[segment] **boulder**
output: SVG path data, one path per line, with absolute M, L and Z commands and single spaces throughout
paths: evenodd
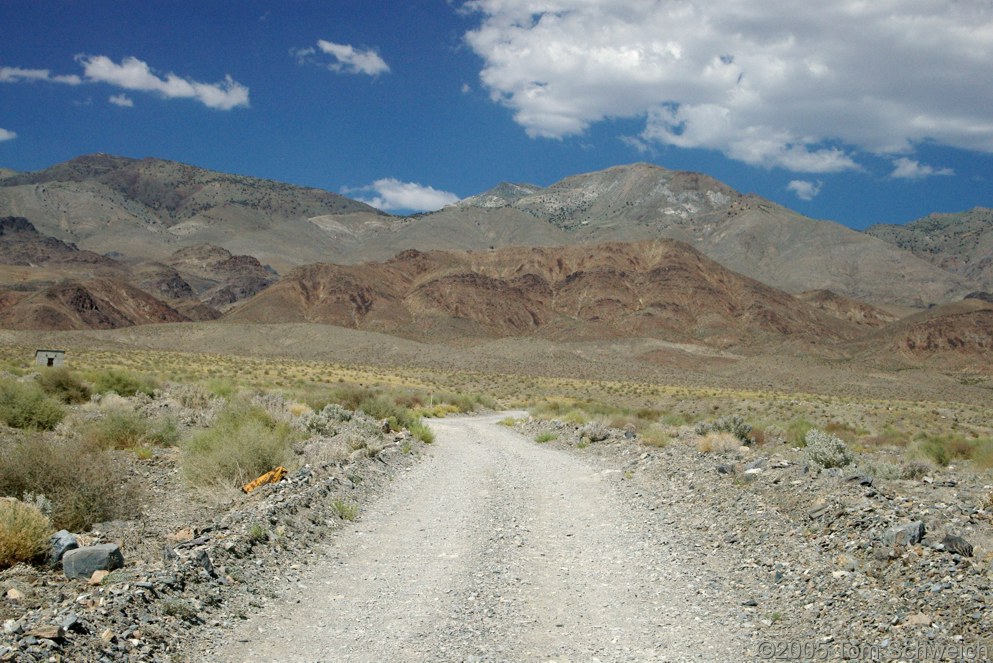
M 921 521 L 914 521 L 909 523 L 898 525 L 886 531 L 883 536 L 883 542 L 888 545 L 907 546 L 919 543 L 923 538 L 926 531 L 925 524 Z
M 943 538 L 942 543 L 945 550 L 951 553 L 958 554 L 964 557 L 972 557 L 974 552 L 973 545 L 961 537 L 949 534 Z
M 49 560 L 52 566 L 57 567 L 61 562 L 66 552 L 79 548 L 78 541 L 74 535 L 64 529 L 57 532 L 52 536 L 50 541 Z
M 117 544 L 100 544 L 69 550 L 63 557 L 62 562 L 65 575 L 70 578 L 80 578 L 89 579 L 94 571 L 101 570 L 111 571 L 124 566 L 124 558 Z

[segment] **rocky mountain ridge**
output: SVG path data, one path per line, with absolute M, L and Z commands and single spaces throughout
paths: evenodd
M 569 177 L 548 187 L 505 183 L 436 212 L 397 218 L 336 194 L 269 181 L 224 174 L 163 160 L 89 155 L 34 173 L 14 173 L 0 181 L 0 213 L 28 217 L 43 232 L 91 251 L 162 261 L 181 247 L 211 243 L 235 254 L 251 255 L 280 271 L 317 262 L 348 264 L 387 260 L 403 250 L 479 250 L 507 246 L 549 246 L 636 241 L 667 238 L 686 242 L 727 267 L 790 293 L 824 289 L 874 304 L 898 304 L 917 307 L 952 301 L 981 288 L 968 273 L 955 273 L 875 237 L 829 222 L 810 219 L 759 197 L 743 194 L 704 174 L 672 171 L 643 162 Z

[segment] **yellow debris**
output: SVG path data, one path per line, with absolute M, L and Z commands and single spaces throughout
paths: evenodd
M 243 486 L 243 492 L 248 493 L 263 485 L 273 483 L 277 483 L 284 478 L 288 471 L 285 467 L 279 466 L 268 472 L 267 472 L 251 482 Z

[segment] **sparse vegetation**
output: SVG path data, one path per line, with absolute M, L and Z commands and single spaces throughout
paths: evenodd
M 82 435 L 84 441 L 87 445 L 97 449 L 139 450 L 151 447 L 162 447 L 173 446 L 178 442 L 179 434 L 175 421 L 170 418 L 151 420 L 131 410 L 118 408 L 107 412 L 104 416 L 89 423 L 84 429 Z
M 4 379 L 0 384 L 0 422 L 14 428 L 27 429 L 52 430 L 62 421 L 66 413 L 64 406 L 53 398 L 47 396 L 39 385 L 33 382 L 20 382 Z
M 75 374 L 64 367 L 46 368 L 37 376 L 36 380 L 46 394 L 66 404 L 74 404 L 86 402 L 91 398 L 91 388 Z
M 550 431 L 544 431 L 537 434 L 535 438 L 535 443 L 546 443 L 555 440 L 558 436 L 554 433 Z
M 752 426 L 746 422 L 738 415 L 732 415 L 720 418 L 709 424 L 703 423 L 696 425 L 695 432 L 699 435 L 705 435 L 710 432 L 725 432 L 734 436 L 741 444 L 750 445 L 755 442 L 752 436 Z
M 409 426 L 409 429 L 412 435 L 423 442 L 429 444 L 434 442 L 435 438 L 435 434 L 429 427 L 418 420 Z
M 19 563 L 34 562 L 45 554 L 53 530 L 48 519 L 37 506 L 9 498 L 0 498 L 0 571 Z
M 54 527 L 83 532 L 96 522 L 118 518 L 131 518 L 138 513 L 138 495 L 133 485 L 126 481 L 125 469 L 106 452 L 96 450 L 77 439 L 56 439 L 35 434 L 7 444 L 0 455 L 0 494 L 19 498 L 26 494 L 43 495 L 52 503 L 50 517 Z
M 93 385 L 93 391 L 100 394 L 113 393 L 123 397 L 130 397 L 140 393 L 151 397 L 159 386 L 158 381 L 150 375 L 115 369 L 104 369 L 106 370 L 91 372 L 87 377 Z
M 237 487 L 280 465 L 291 466 L 292 451 L 291 444 L 299 436 L 287 422 L 277 422 L 260 407 L 236 400 L 228 404 L 211 427 L 195 434 L 185 443 L 182 461 L 184 476 L 194 485 L 219 485 Z
M 359 514 L 359 509 L 358 504 L 350 500 L 336 499 L 331 502 L 332 511 L 342 520 L 351 521 L 355 520 Z
M 844 467 L 852 463 L 854 459 L 854 455 L 848 448 L 844 441 L 836 435 L 815 428 L 809 430 L 805 436 L 805 456 L 811 462 L 826 468 Z

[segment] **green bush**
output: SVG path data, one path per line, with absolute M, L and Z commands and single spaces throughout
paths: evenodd
M 192 436 L 184 446 L 182 465 L 184 475 L 190 483 L 198 485 L 222 485 L 236 487 L 245 484 L 279 465 L 288 465 L 292 456 L 292 443 L 298 438 L 298 434 L 287 422 L 277 422 L 262 409 L 236 400 L 223 409 L 211 427 Z
M 5 381 L 0 383 L 0 421 L 14 428 L 49 430 L 53 429 L 61 422 L 65 415 L 65 408 L 56 400 L 46 395 L 38 383 Z
M 114 393 L 123 397 L 130 397 L 140 393 L 150 396 L 154 395 L 154 391 L 159 387 L 158 383 L 152 376 L 136 374 L 126 371 L 114 369 L 107 369 L 88 376 L 96 393 Z
M 20 563 L 28 563 L 38 560 L 44 556 L 47 550 L 52 530 L 49 520 L 38 507 L 12 498 L 2 498 L 0 502 L 0 571 Z
M 854 455 L 847 447 L 845 443 L 841 438 L 813 427 L 805 434 L 806 454 L 809 461 L 825 468 L 845 467 L 854 461 Z
M 83 439 L 89 446 L 99 449 L 123 449 L 134 450 L 144 447 L 155 446 L 159 447 L 174 446 L 178 440 L 179 435 L 177 426 L 174 420 L 168 419 L 153 421 L 135 412 L 124 409 L 110 410 L 104 417 L 88 424 L 83 431 Z
M 434 442 L 435 438 L 434 432 L 426 425 L 419 421 L 409 425 L 409 429 L 412 435 L 423 442 L 429 444 Z
M 52 504 L 50 516 L 53 526 L 74 531 L 86 531 L 93 523 L 116 519 L 131 519 L 138 514 L 139 497 L 134 487 L 126 481 L 125 469 L 106 452 L 94 450 L 79 439 L 59 440 L 48 439 L 40 435 L 32 435 L 5 445 L 0 454 L 0 494 L 19 498 L 25 494 L 44 495 Z
M 536 435 L 535 441 L 538 443 L 546 443 L 554 440 L 558 437 L 556 433 L 549 431 L 544 431 Z
M 40 373 L 36 380 L 44 392 L 64 403 L 71 404 L 86 402 L 90 399 L 91 391 L 89 386 L 69 370 L 63 367 L 47 368 Z

